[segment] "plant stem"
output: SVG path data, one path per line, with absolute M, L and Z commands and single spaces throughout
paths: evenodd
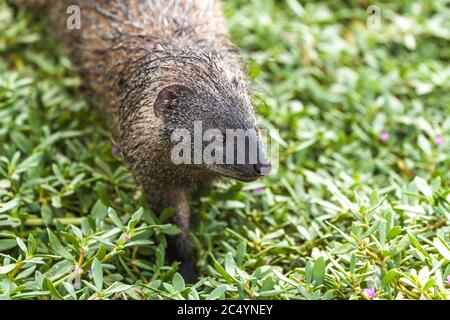
M 53 225 L 57 223 L 58 222 L 64 225 L 81 225 L 82 218 L 56 218 L 52 220 L 50 224 Z M 33 227 L 44 226 L 48 225 L 43 219 L 39 218 L 30 218 L 26 220 L 25 225 L 25 226 L 29 227 Z

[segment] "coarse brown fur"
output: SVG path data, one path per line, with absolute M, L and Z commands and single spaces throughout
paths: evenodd
M 102 100 L 106 112 L 114 115 L 117 123 L 116 133 L 126 162 L 148 196 L 151 208 L 158 213 L 165 207 L 174 207 L 174 222 L 181 228 L 181 234 L 171 240 L 169 254 L 181 262 L 181 272 L 188 282 L 196 280 L 194 252 L 188 238 L 189 224 L 189 205 L 186 193 L 200 185 L 208 184 L 223 176 L 245 180 L 253 180 L 246 167 L 226 166 L 212 168 L 204 165 L 176 165 L 171 161 L 170 152 L 173 146 L 169 136 L 174 128 L 187 128 L 191 130 L 194 121 L 201 120 L 205 128 L 258 129 L 238 53 L 228 38 L 226 23 L 221 11 L 220 1 L 196 0 L 94 0 L 62 1 L 46 2 L 48 15 L 57 31 L 57 37 L 64 42 L 74 63 L 79 69 L 85 87 Z M 67 7 L 74 4 L 81 8 L 81 30 L 70 30 L 66 29 Z M 26 3 L 45 2 L 41 0 L 21 0 Z

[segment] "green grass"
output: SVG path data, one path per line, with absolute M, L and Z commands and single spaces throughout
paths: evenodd
M 302 6 L 295 1 L 256 0 L 250 1 L 227 0 L 226 10 L 233 39 L 246 55 L 256 94 L 255 100 L 263 127 L 280 129 L 280 172 L 254 184 L 233 183 L 214 187 L 211 192 L 192 199 L 194 227 L 191 235 L 197 249 L 200 282 L 187 286 L 177 272 L 178 264 L 169 265 L 165 258 L 166 237 L 178 230 L 167 223 L 170 210 L 160 218 L 143 208 L 145 202 L 137 185 L 112 150 L 110 128 L 98 106 L 88 103 L 80 91 L 80 82 L 62 51 L 48 36 L 45 23 L 22 11 L 15 18 L 8 4 L 0 2 L 0 298 L 7 299 L 263 299 L 371 299 L 364 290 L 376 289 L 376 299 L 450 299 L 450 116 L 450 45 L 449 10 L 444 1 L 411 1 L 381 2 L 381 30 L 367 30 L 366 1 L 302 1 Z M 78 286 L 74 279 L 78 275 L 82 279 Z

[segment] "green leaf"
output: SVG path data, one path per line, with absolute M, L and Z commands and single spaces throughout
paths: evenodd
M 114 294 L 120 292 L 124 292 L 129 290 L 133 288 L 133 286 L 124 284 L 125 283 L 116 282 L 105 290 L 104 293 L 107 294 Z
M 429 258 L 430 257 L 429 255 L 423 248 L 420 244 L 419 242 L 412 234 L 408 233 L 408 236 L 409 240 L 413 246 L 417 248 L 424 256 Z
M 397 271 L 395 269 L 391 269 L 385 274 L 382 280 L 381 285 L 383 288 L 385 287 L 397 277 L 398 275 Z
M 0 209 L 0 213 L 3 213 L 13 209 L 17 206 L 19 205 L 20 201 L 19 197 L 14 199 L 6 203 L 1 204 Z
M 168 222 L 175 212 L 173 208 L 164 208 L 159 216 L 159 221 L 162 225 L 163 224 L 167 222 Z
M 350 273 L 353 274 L 355 273 L 356 259 L 356 255 L 353 253 L 351 257 L 350 264 Z
M 230 284 L 234 282 L 233 278 L 228 274 L 224 268 L 220 265 L 212 254 L 210 254 L 211 259 L 212 259 L 214 264 L 213 265 L 217 272 Z
M 43 157 L 43 154 L 39 152 L 30 156 L 26 159 L 17 167 L 16 172 L 17 173 L 21 173 L 27 171 L 28 171 L 32 168 L 38 167 Z
M 115 225 L 123 231 L 125 228 L 122 222 L 118 216 L 116 212 L 112 207 L 108 208 L 108 215 L 109 217 Z
M 308 261 L 305 267 L 305 279 L 307 284 L 311 284 L 313 280 L 313 269 L 314 263 L 312 261 Z
M 242 241 L 243 242 L 240 242 L 237 248 L 236 253 L 236 261 L 239 266 L 240 266 L 243 264 L 246 252 L 246 246 L 247 248 L 246 242 Z
M 63 260 L 55 263 L 45 272 L 45 277 L 53 281 L 55 281 L 68 274 L 72 272 L 74 268 L 74 265 L 72 261 L 67 260 Z
M 313 275 L 313 281 L 317 284 L 315 285 L 319 285 L 323 284 L 323 282 L 325 274 L 325 261 L 323 256 L 321 256 L 315 261 L 312 273 Z
M 50 206 L 46 204 L 45 204 L 41 206 L 41 216 L 44 221 L 44 222 L 46 225 L 50 225 L 52 221 L 53 217 L 53 212 Z
M 15 276 L 15 277 L 16 282 L 17 280 L 24 279 L 28 277 L 34 273 L 36 269 L 37 266 L 35 265 L 32 266 L 24 270 Z
M 297 287 L 298 285 L 297 283 L 287 277 L 279 271 L 277 269 L 273 269 L 273 273 L 281 280 L 287 283 L 288 283 L 293 286 Z
M 224 260 L 225 265 L 225 269 L 228 274 L 232 277 L 234 277 L 236 273 L 236 267 L 235 262 L 231 253 L 229 252 L 228 252 L 225 257 L 225 262 Z
M 170 225 L 164 225 L 162 229 L 162 231 L 164 234 L 172 236 L 180 234 L 181 231 L 180 230 L 176 225 L 168 224 Z
M 67 282 L 63 282 L 63 285 L 67 292 L 68 292 L 72 299 L 77 300 L 77 296 L 74 288 L 71 284 Z
M 91 211 L 91 215 L 94 219 L 98 219 L 103 220 L 108 214 L 108 207 L 104 205 L 102 201 L 100 199 L 98 200 L 97 200 Z
M 98 259 L 96 258 L 94 258 L 92 264 L 92 273 L 95 285 L 97 289 L 97 291 L 101 291 L 103 287 L 103 274 L 102 265 Z
M 172 280 L 172 284 L 175 291 L 180 292 L 184 290 L 185 288 L 185 282 L 183 278 L 179 273 L 175 273 Z
M 0 252 L 7 251 L 12 249 L 17 246 L 17 241 L 14 239 L 3 239 L 5 240 L 0 240 Z
M 45 278 L 44 283 L 45 283 L 45 287 L 49 290 L 51 295 L 58 300 L 64 300 L 64 299 L 56 288 L 51 280 L 47 278 Z
M 32 255 L 35 253 L 36 249 L 36 242 L 34 236 L 30 233 L 27 241 L 29 254 Z
M 148 246 L 154 244 L 154 242 L 150 240 L 141 239 L 143 240 L 138 240 L 130 242 L 125 245 L 125 247 L 142 246 Z
M 21 238 L 17 237 L 16 236 L 16 240 L 18 245 L 22 251 L 26 254 L 28 254 L 28 250 L 24 242 Z
M 432 199 L 433 197 L 433 193 L 430 187 L 426 181 L 422 178 L 417 176 L 414 180 L 414 182 L 422 194 L 428 199 Z
M 402 233 L 402 228 L 400 226 L 397 226 L 393 227 L 393 228 L 389 230 L 387 237 L 389 239 L 393 239 Z
M 438 238 L 434 238 L 433 243 L 438 252 L 447 260 L 450 261 L 450 250 L 449 246 L 446 243 L 441 237 L 436 237 Z
M 1 266 L 0 267 L 0 275 L 8 274 L 10 272 L 16 267 L 16 264 L 7 264 L 9 265 Z
M 49 238 L 49 243 L 52 250 L 62 257 L 68 260 L 75 261 L 74 257 L 73 257 L 67 249 L 63 246 L 59 240 L 50 230 L 51 229 L 47 229 L 48 234 Z
M 226 286 L 222 285 L 214 289 L 205 299 L 208 300 L 217 300 L 223 297 L 223 296 L 226 291 Z
M 423 287 L 423 290 L 427 291 L 428 290 L 434 286 L 436 282 L 436 280 L 434 279 L 429 279 Z

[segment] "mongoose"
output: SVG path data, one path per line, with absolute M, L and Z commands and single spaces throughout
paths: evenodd
M 209 0 L 60 0 L 56 1 L 34 0 L 17 0 L 29 6 L 38 5 L 53 24 L 58 38 L 64 43 L 74 64 L 80 71 L 84 86 L 102 101 L 106 113 L 114 115 L 116 126 L 115 131 L 122 154 L 128 166 L 148 197 L 150 208 L 157 213 L 168 206 L 174 209 L 173 221 L 180 228 L 181 233 L 169 241 L 168 254 L 174 259 L 180 261 L 180 272 L 188 283 L 196 280 L 195 261 L 192 245 L 188 238 L 190 210 L 187 193 L 199 186 L 211 184 L 215 180 L 225 177 L 245 181 L 252 181 L 268 173 L 270 165 L 264 156 L 260 131 L 255 120 L 255 114 L 239 54 L 229 39 L 226 22 L 222 14 L 220 1 Z M 195 121 L 201 121 L 203 130 L 215 128 L 225 133 L 227 129 L 255 130 L 259 156 L 256 162 L 217 164 L 193 163 L 175 164 L 171 157 L 171 151 L 174 146 L 172 135 L 175 129 L 183 128 L 192 134 Z M 73 5 L 79 6 L 81 19 L 80 28 L 68 28 L 68 8 Z

